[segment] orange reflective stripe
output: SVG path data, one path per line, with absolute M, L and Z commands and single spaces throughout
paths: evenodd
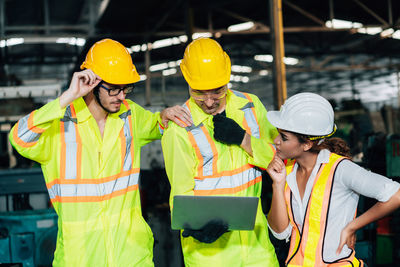
M 22 147 L 26 148 L 31 147 L 35 145 L 39 139 L 41 135 L 41 134 L 46 130 L 36 126 L 34 126 L 33 121 L 35 111 L 33 111 L 33 112 L 27 115 L 20 119 L 19 119 L 17 123 L 13 129 L 12 136 L 15 143 Z
M 120 174 L 116 177 L 114 176 L 112 180 L 108 179 L 86 179 L 82 180 L 72 179 L 65 179 L 63 183 L 48 183 L 47 186 L 50 199 L 62 201 L 69 201 L 73 200 L 79 203 L 79 199 L 86 201 L 99 201 L 108 199 L 120 193 L 117 193 L 137 189 L 139 178 L 139 171 L 124 175 Z M 72 181 L 76 181 L 76 183 L 70 182 Z
M 243 117 L 243 122 L 242 120 L 243 126 L 245 129 L 247 134 L 251 135 L 251 130 L 248 124 L 247 123 L 246 119 L 247 118 Z
M 43 129 L 37 126 L 34 126 L 33 119 L 35 111 L 33 112 L 29 115 L 27 123 L 28 127 L 29 130 L 38 134 L 44 133 L 45 129 Z
M 196 155 L 199 162 L 197 169 L 197 174 L 200 176 L 207 176 L 212 175 L 217 172 L 217 165 L 218 153 L 215 144 L 207 130 L 201 122 L 200 124 L 196 126 L 192 125 L 185 128 L 188 134 L 188 138 L 191 143 Z M 186 101 L 184 107 L 184 108 L 188 110 L 191 115 L 190 110 L 189 101 Z
M 287 203 L 291 203 L 291 191 L 287 183 L 286 182 L 285 189 L 285 195 L 286 205 L 289 217 L 290 223 L 292 226 L 292 231 L 289 250 L 287 260 L 286 258 L 286 263 L 290 260 L 297 251 L 300 244 L 300 233 L 298 228 L 294 221 L 294 217 L 291 206 L 291 205 Z M 294 164 L 286 167 L 290 169 L 286 173 L 288 174 L 293 170 Z
M 196 155 L 199 162 L 198 167 L 198 174 L 202 175 L 201 176 L 205 175 L 203 174 L 203 170 L 204 160 L 199 148 L 192 133 L 189 130 L 188 135 L 188 137 L 191 143 L 195 150 Z
M 38 141 L 30 142 L 26 142 L 19 138 L 18 134 L 19 122 L 17 122 L 15 127 L 13 131 L 13 139 L 19 146 L 27 148 L 28 147 L 30 147 L 36 144 L 37 142 Z
M 55 179 L 48 183 L 46 183 L 46 186 L 49 190 L 53 185 L 58 184 L 99 184 L 115 180 L 121 177 L 130 175 L 131 174 L 140 172 L 140 168 L 135 168 L 128 171 L 123 171 L 117 174 L 97 179 L 81 179 L 77 180 L 71 179 L 60 179 L 62 178 Z
M 256 115 L 254 103 L 248 94 L 233 90 L 231 90 L 232 93 L 239 97 L 246 99 L 248 103 L 240 109 L 244 112 L 243 126 L 248 134 L 249 134 L 257 138 L 260 138 L 260 131 L 257 117 Z
M 254 106 L 253 108 L 252 106 L 251 110 L 256 121 L 257 125 L 259 125 L 255 110 Z M 245 96 L 249 101 L 249 102 L 253 102 L 249 95 L 247 93 L 243 93 Z
M 215 143 L 212 139 L 209 133 L 205 127 L 203 126 L 199 128 L 203 131 L 203 132 L 206 137 L 209 144 L 213 153 L 213 156 L 212 161 L 213 159 L 212 168 L 212 172 L 213 174 L 218 172 L 217 168 L 218 154 L 217 149 Z
M 126 193 L 131 191 L 138 190 L 138 185 L 133 185 L 129 187 L 128 188 L 117 191 L 115 191 L 110 194 L 109 194 L 102 196 L 92 196 L 72 197 L 62 197 L 58 196 L 54 198 L 51 199 L 51 202 L 75 203 L 88 202 L 99 202 L 103 201 L 126 194 Z
M 121 159 L 122 167 L 122 171 L 126 171 L 132 169 L 133 164 L 134 160 L 134 146 L 132 121 L 131 110 L 129 105 L 126 100 L 122 101 L 127 109 L 128 110 L 123 113 L 119 115 L 120 119 L 123 120 L 124 124 L 119 136 L 120 137 L 121 145 L 121 153 L 122 157 Z
M 199 148 L 191 131 L 187 131 L 189 140 L 195 150 L 195 154 L 196 154 L 198 161 L 199 159 L 198 171 L 197 173 L 204 176 L 203 171 L 204 160 Z M 189 113 L 191 112 L 190 109 L 189 103 L 187 100 L 184 105 L 189 112 Z
M 236 170 L 236 174 L 232 174 L 232 172 L 229 172 L 225 175 L 219 172 L 219 177 L 204 177 L 204 179 L 195 179 L 195 185 L 194 190 L 195 194 L 203 195 L 224 194 L 229 194 L 236 193 L 242 191 L 255 184 L 261 181 L 261 172 L 253 168 L 247 169 L 249 168 L 243 169 L 243 168 L 239 168 L 240 172 Z
M 195 179 L 199 180 L 203 180 L 207 178 L 219 178 L 222 176 L 230 176 L 235 175 L 249 169 L 253 168 L 255 166 L 248 164 L 245 165 L 239 168 L 229 171 L 222 171 L 213 175 L 207 176 L 196 176 Z
M 194 195 L 198 195 L 203 196 L 210 195 L 229 194 L 233 194 L 238 192 L 243 191 L 251 186 L 255 185 L 257 183 L 262 181 L 262 176 L 259 176 L 245 184 L 240 185 L 236 187 L 230 188 L 217 189 L 207 190 L 194 190 Z

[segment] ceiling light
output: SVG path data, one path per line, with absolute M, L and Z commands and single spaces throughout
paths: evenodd
M 329 28 L 340 29 L 345 29 L 360 28 L 364 25 L 363 24 L 356 22 L 349 21 L 337 19 L 332 19 L 334 20 L 330 20 L 326 21 L 325 26 Z
M 192 39 L 194 40 L 200 38 L 207 38 L 212 37 L 212 33 L 208 32 L 198 32 L 200 33 L 195 33 L 192 35 Z
M 273 61 L 273 56 L 271 55 L 256 55 L 255 54 L 254 59 L 258 61 L 271 62 Z
M 269 62 L 273 62 L 273 56 L 271 55 L 256 55 L 255 54 L 254 59 L 258 61 Z M 285 64 L 290 65 L 294 65 L 298 64 L 299 60 L 297 58 L 289 57 L 284 57 L 283 60 Z
M 86 40 L 82 38 L 70 37 L 63 37 L 61 38 L 57 38 L 56 43 L 62 43 L 72 45 L 81 46 L 85 45 L 86 41 Z
M 24 38 L 9 38 L 11 39 L 0 40 L 0 47 L 11 46 L 17 45 L 19 44 L 23 44 L 24 42 Z
M 298 64 L 299 60 L 295 58 L 289 57 L 284 57 L 284 59 L 283 60 L 286 65 L 294 65 Z
M 252 68 L 248 66 L 232 65 L 231 68 L 232 71 L 235 72 L 246 73 L 250 73 L 252 70 Z
M 395 31 L 391 28 L 387 28 L 389 29 L 383 30 L 380 34 L 380 36 L 383 38 L 390 37 L 394 32 Z
M 259 73 L 260 76 L 267 76 L 268 75 L 268 71 L 266 70 L 260 70 Z
M 170 68 L 172 69 L 163 70 L 162 73 L 164 76 L 167 76 L 175 74 L 177 71 L 175 68 Z
M 166 69 L 169 67 L 168 64 L 169 63 L 162 63 L 154 65 L 153 65 L 149 67 L 149 69 L 152 73 L 153 72 Z
M 248 22 L 232 25 L 228 27 L 228 31 L 231 32 L 237 32 L 241 31 L 248 30 L 254 27 L 254 23 L 250 21 L 251 22 Z
M 400 31 L 398 30 L 392 34 L 392 38 L 396 39 L 400 39 Z
M 245 76 L 237 75 L 231 75 L 230 81 L 235 82 L 241 82 L 245 83 L 249 82 L 249 77 Z
M 365 34 L 374 35 L 379 33 L 383 30 L 382 29 L 381 27 L 364 27 L 366 28 L 360 28 L 356 30 L 358 31 L 356 32 Z

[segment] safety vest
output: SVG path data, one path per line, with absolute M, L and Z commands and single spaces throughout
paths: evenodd
M 315 179 L 311 194 L 307 205 L 306 212 L 301 231 L 295 222 L 292 210 L 292 193 L 288 185 L 285 186 L 285 196 L 290 222 L 292 226 L 292 232 L 288 256 L 286 260 L 286 266 L 296 267 L 299 266 L 316 266 L 320 267 L 325 266 L 363 266 L 363 262 L 356 258 L 354 249 L 348 257 L 339 259 L 333 262 L 326 262 L 323 258 L 323 244 L 325 237 L 329 206 L 333 186 L 335 170 L 337 166 L 345 157 L 330 153 L 329 163 L 324 163 L 320 168 Z M 286 167 L 287 175 L 293 171 L 295 161 L 288 161 Z
M 249 164 L 244 165 L 236 169 L 228 171 L 219 172 L 217 168 L 217 163 L 219 155 L 213 138 L 202 123 L 196 126 L 186 127 L 190 141 L 196 152 L 196 155 L 200 163 L 198 166 L 197 173 L 195 180 L 194 195 L 233 195 L 238 192 L 243 191 L 252 186 L 262 181 L 261 172 L 260 170 Z M 243 125 L 247 133 L 258 138 L 260 137 L 259 124 L 258 126 L 254 105 L 250 97 L 244 93 L 232 90 L 235 95 L 249 100 L 248 104 L 241 108 L 244 113 Z M 189 101 L 187 101 L 184 106 L 190 113 Z
M 11 130 L 10 141 L 20 154 L 41 164 L 50 198 L 58 216 L 58 234 L 53 266 L 153 266 L 152 258 L 153 238 L 151 230 L 141 215 L 140 195 L 138 189 L 140 158 L 140 147 L 149 142 L 161 137 L 158 127 L 158 115 L 145 110 L 129 100 L 124 101 L 119 112 L 108 115 L 103 138 L 97 128 L 97 124 L 82 98 L 78 98 L 64 109 L 60 108 L 58 98 L 21 119 Z

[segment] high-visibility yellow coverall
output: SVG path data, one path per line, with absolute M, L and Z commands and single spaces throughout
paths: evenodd
M 141 147 L 153 140 L 161 138 L 159 127 L 160 118 L 158 113 L 151 113 L 129 100 L 125 100 L 119 112 L 108 115 L 104 131 L 103 139 L 96 121 L 81 97 L 62 110 L 58 98 L 19 120 L 12 129 L 9 137 L 12 144 L 21 155 L 40 163 L 51 200 L 59 218 L 57 244 L 53 262 L 53 266 L 97 266 L 153 266 L 153 236 L 151 230 L 142 217 L 138 185 Z
M 172 207 L 173 195 L 215 195 L 260 197 L 262 180 L 260 171 L 253 166 L 267 167 L 274 155 L 274 149 L 271 144 L 278 133 L 276 129 L 267 121 L 265 108 L 258 98 L 254 95 L 228 90 L 226 108 L 226 116 L 233 119 L 251 135 L 252 157 L 238 146 L 221 143 L 213 139 L 213 116 L 207 114 L 190 98 L 185 105 L 191 113 L 194 125 L 185 129 L 171 123 L 164 133 L 162 143 L 166 169 L 171 186 L 170 202 Z M 181 238 L 185 264 L 190 267 L 195 266 L 279 266 L 275 253 L 273 245 L 270 243 L 266 218 L 262 211 L 261 205 L 259 203 L 254 230 L 250 231 L 230 231 L 225 233 L 216 242 L 209 244 L 200 242 L 191 237 Z

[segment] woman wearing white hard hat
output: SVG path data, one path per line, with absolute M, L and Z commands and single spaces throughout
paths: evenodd
M 313 93 L 299 93 L 286 100 L 280 111 L 271 111 L 267 113 L 268 120 L 279 130 L 279 134 L 275 139 L 276 153 L 267 170 L 273 181 L 273 196 L 268 221 L 272 233 L 279 239 L 291 240 L 288 256 L 286 262 L 286 266 L 364 266 L 363 262 L 356 257 L 354 250 L 357 230 L 374 221 L 392 212 L 400 206 L 400 184 L 380 175 L 367 171 L 351 161 L 347 144 L 340 138 L 327 138 L 333 135 L 337 128 L 334 122 L 334 113 L 331 105 L 325 98 Z M 355 218 L 359 195 L 375 198 L 379 202 L 357 218 Z

